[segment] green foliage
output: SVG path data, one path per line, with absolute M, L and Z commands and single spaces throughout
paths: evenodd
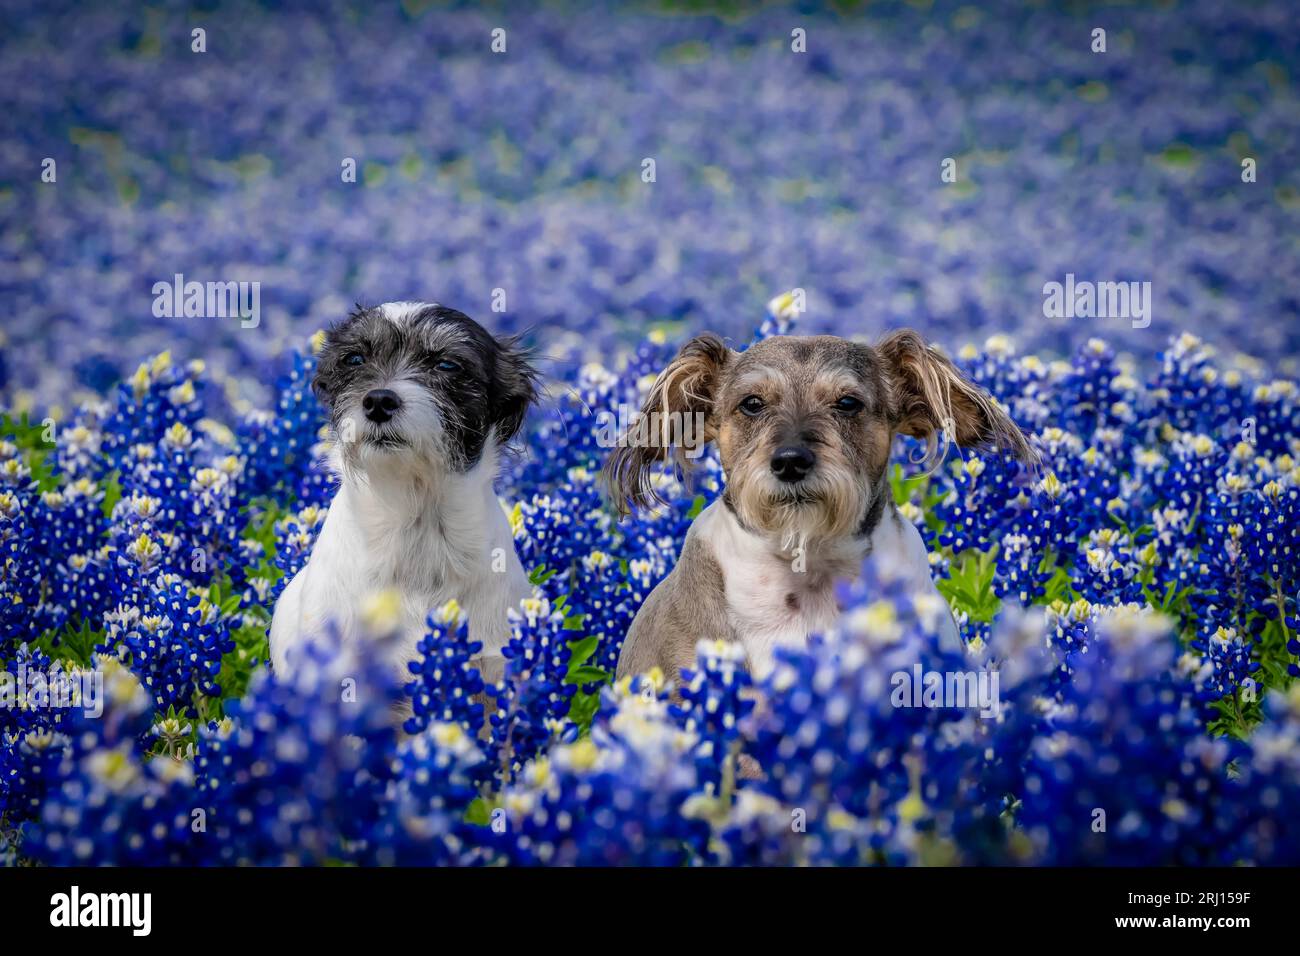
M 918 497 L 924 498 L 925 490 L 929 483 L 929 476 L 925 475 L 912 478 L 905 478 L 902 465 L 894 462 L 889 469 L 888 478 L 895 504 L 900 506 L 913 500 L 914 494 Z
M 591 722 L 598 708 L 601 687 L 613 678 L 605 669 L 587 663 L 598 648 L 599 635 L 587 635 L 569 643 L 571 654 L 565 681 L 569 685 L 576 685 L 577 689 L 571 701 L 569 719 L 580 728 L 581 735 L 589 732 Z M 582 616 L 575 616 L 571 621 Z
M 1057 601 L 1062 601 L 1070 603 L 1078 599 L 1079 595 L 1072 585 L 1072 581 L 1068 569 L 1054 562 L 1049 554 L 1040 565 L 1039 571 L 1046 571 L 1049 564 L 1052 568 L 1052 577 L 1046 582 L 1044 595 L 1033 603 L 1049 606 Z
M 535 587 L 539 587 L 558 572 L 545 566 L 538 566 L 529 572 L 528 577 L 531 584 Z
M 1001 601 L 994 592 L 992 586 L 995 570 L 995 548 L 982 553 L 971 548 L 950 563 L 950 576 L 936 582 L 937 588 L 955 611 L 965 612 L 972 620 L 991 623 L 1001 606 Z
M 103 643 L 107 639 L 104 630 L 94 628 L 84 619 L 79 618 L 74 621 L 68 621 L 60 631 L 49 630 L 35 642 L 35 646 L 53 660 L 61 660 L 85 667 L 90 665 L 96 645 Z
M 55 473 L 54 442 L 46 440 L 46 422 L 32 422 L 27 412 L 23 412 L 17 419 L 8 413 L 0 414 L 0 437 L 9 439 L 22 451 L 25 464 L 30 468 L 32 476 L 41 492 L 56 490 L 60 481 Z
M 1217 715 L 1207 721 L 1207 731 L 1214 736 L 1230 736 L 1239 740 L 1247 739 L 1254 727 L 1263 720 L 1263 714 L 1258 695 L 1252 700 L 1245 700 L 1239 687 L 1230 695 L 1212 703 L 1211 710 Z
M 247 516 L 247 522 L 240 536 L 245 540 L 257 541 L 263 548 L 264 557 L 273 558 L 276 552 L 275 530 L 277 523 L 290 514 L 290 508 L 275 499 L 267 497 L 258 497 L 244 508 L 242 513 Z
M 209 602 L 216 606 L 224 617 L 239 616 L 240 622 L 230 633 L 236 647 L 224 656 L 217 682 L 222 691 L 216 716 L 220 716 L 220 707 L 226 700 L 242 698 L 257 667 L 269 659 L 268 629 L 271 621 L 271 611 L 260 605 L 251 605 L 244 608 L 241 615 L 242 596 L 235 591 L 228 575 L 220 574 L 209 587 L 207 595 Z
M 230 577 L 224 573 L 216 576 L 209 587 L 208 598 L 227 618 L 238 614 L 241 620 L 231 633 L 236 648 L 224 656 L 218 682 L 222 690 L 222 701 L 243 697 L 257 667 L 269 659 L 269 630 L 273 609 L 259 604 L 243 605 L 243 596 L 235 591 Z M 242 534 L 244 540 L 258 542 L 262 548 L 262 558 L 249 576 L 275 582 L 284 574 L 273 562 L 276 551 L 275 527 L 290 512 L 287 506 L 272 498 L 259 498 L 246 507 L 247 523 Z
M 114 508 L 122 496 L 122 489 L 120 481 L 120 471 L 114 468 L 104 480 L 103 487 L 105 495 L 101 503 L 101 511 L 105 518 L 110 518 Z
M 464 820 L 469 823 L 481 826 L 486 826 L 490 823 L 492 806 L 488 800 L 480 797 L 474 799 L 466 810 Z
M 937 506 L 944 495 L 935 485 L 929 473 L 909 478 L 904 477 L 903 466 L 899 463 L 894 463 L 887 474 L 895 504 L 899 506 L 909 503 L 914 504 L 921 509 L 927 529 L 937 534 L 946 528 L 946 522 L 937 517 L 938 510 Z

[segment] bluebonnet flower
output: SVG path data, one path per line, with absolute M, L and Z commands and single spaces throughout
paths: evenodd
M 196 807 L 192 767 L 186 761 L 169 758 L 146 760 L 142 744 L 148 733 L 151 697 L 135 676 L 110 657 L 95 661 L 104 681 L 103 713 L 97 716 L 73 710 L 61 734 L 28 735 L 23 746 L 41 753 L 28 767 L 41 770 L 45 792 L 32 821 L 25 828 L 21 848 L 23 855 L 50 865 L 149 865 L 198 863 L 203 857 L 194 838 L 192 808 Z M 57 758 L 57 770 L 50 765 Z
M 0 667 L 0 678 L 9 686 L 0 698 L 0 830 L 14 828 L 39 812 L 50 783 L 58 781 L 64 751 L 69 744 L 70 712 L 63 704 L 77 704 L 81 702 L 80 667 L 64 667 L 39 649 L 20 644 L 4 667 Z
M 125 744 L 114 747 L 100 747 L 79 756 L 73 747 L 64 759 L 73 765 L 63 772 L 60 788 L 46 796 L 39 822 L 32 825 L 22 844 L 23 853 L 48 865 L 189 865 L 199 860 L 192 830 L 193 774 L 189 763 L 165 758 L 145 762 Z
M 275 382 L 275 411 L 246 413 L 236 433 L 241 448 L 245 449 L 249 471 L 245 478 L 249 497 L 277 493 L 295 492 L 302 503 L 319 503 L 328 499 L 332 487 L 320 465 L 318 443 L 325 421 L 320 405 L 312 391 L 311 384 L 316 368 L 316 354 L 324 339 L 318 334 L 312 338 L 311 353 L 293 352 L 289 369 Z
M 1200 654 L 1203 661 L 1210 669 L 1197 683 L 1202 687 L 1199 692 L 1204 699 L 1217 700 L 1235 693 L 1260 668 L 1260 662 L 1253 659 L 1252 652 L 1254 642 L 1238 633 L 1235 628 L 1223 626 L 1210 617 L 1203 623 L 1196 639 L 1191 642 L 1190 648 Z
M 93 581 L 94 574 L 83 574 L 91 564 L 103 564 L 99 554 L 106 528 L 102 507 L 104 492 L 93 480 L 84 477 L 73 480 L 60 488 L 43 492 L 31 502 L 32 552 L 43 586 L 38 605 L 33 610 L 35 631 L 57 631 L 79 616 L 95 617 L 103 609 L 106 596 L 105 580 Z
M 118 654 L 142 680 L 153 696 L 158 710 L 165 713 L 172 708 L 185 713 L 195 713 L 195 695 L 219 696 L 221 691 L 216 681 L 224 655 L 234 650 L 235 645 L 230 636 L 230 623 L 206 597 L 195 593 L 180 579 L 161 574 L 148 585 L 145 599 L 138 603 L 122 604 L 105 616 L 106 638 L 101 650 Z
M 663 563 L 644 558 L 620 559 L 604 551 L 594 550 L 584 557 L 573 589 L 568 593 L 569 606 L 575 616 L 581 616 L 584 633 L 597 639 L 591 660 L 593 665 L 613 674 L 627 632 L 646 597 L 666 572 Z
M 1087 649 L 1098 609 L 1085 599 L 1080 599 L 1073 602 L 1055 601 L 1047 609 L 1048 637 L 1058 648 L 1064 657 Z
M 1049 369 L 1036 355 L 1017 357 L 1014 343 L 1006 334 L 998 334 L 988 338 L 980 348 L 969 343 L 958 351 L 958 364 L 973 381 L 1009 409 L 1014 419 L 1030 434 L 1047 426 L 1051 411 L 1046 402 L 1049 393 L 1047 388 Z
M 1105 341 L 1093 337 L 1075 352 L 1069 373 L 1056 382 L 1054 399 L 1065 411 L 1063 423 L 1068 429 L 1082 436 L 1092 436 L 1098 429 L 1123 428 L 1133 420 L 1136 411 L 1132 406 L 1138 384 L 1119 370 L 1114 351 Z
M 1208 739 L 1194 704 L 1195 686 L 1174 674 L 1174 644 L 1162 619 L 1141 608 L 1106 614 L 1084 654 L 1076 655 L 1061 704 L 1053 710 L 1027 753 L 1024 791 L 1016 818 L 1033 845 L 1035 860 L 1053 865 L 1162 863 L 1187 865 L 1230 862 L 1241 818 L 1228 781 L 1229 743 Z
M 478 793 L 477 783 L 484 777 L 485 758 L 474 737 L 462 724 L 433 722 L 398 745 L 394 758 L 394 772 L 383 797 L 380 817 L 367 839 L 368 853 L 363 862 L 381 865 L 438 865 L 471 863 L 487 856 L 466 817 L 467 809 Z
M 103 457 L 94 463 L 100 473 L 114 467 L 126 470 L 128 453 L 138 446 L 154 446 L 170 433 L 178 446 L 197 427 L 202 408 L 200 394 L 203 384 L 203 363 L 196 360 L 182 370 L 175 367 L 170 353 L 164 352 L 139 365 L 135 373 L 118 387 L 117 405 L 104 424 Z
M 1000 597 L 1012 596 L 1023 605 L 1035 603 L 1046 594 L 1047 586 L 1053 575 L 1053 568 L 1043 568 L 1043 555 L 1035 551 L 1029 538 L 1023 534 L 1010 534 L 1002 537 L 997 557 L 997 571 L 993 586 Z
M 367 840 L 381 819 L 383 795 L 394 774 L 392 713 L 399 691 L 376 665 L 341 648 L 328 634 L 303 649 L 291 682 L 278 679 L 265 668 L 256 672 L 245 699 L 228 703 L 226 717 L 200 730 L 193 760 L 198 806 L 206 811 L 203 859 L 224 864 L 322 864 L 369 852 Z
M 870 565 L 842 597 L 851 609 L 843 622 L 844 633 L 803 653 L 778 652 L 778 667 L 759 688 L 767 704 L 761 713 L 751 752 L 768 777 L 758 786 L 785 806 L 799 810 L 809 843 L 804 852 L 814 861 L 828 863 L 904 862 L 919 860 L 933 819 L 926 776 L 942 762 L 974 760 L 975 751 L 964 747 L 961 754 L 925 755 L 926 739 L 938 743 L 949 723 L 958 723 L 970 716 L 964 710 L 895 705 L 898 673 L 911 678 L 914 666 L 932 672 L 966 670 L 964 659 L 937 647 L 938 615 L 947 609 L 910 600 L 899 583 L 877 578 Z
M 1293 684 L 1286 692 L 1272 691 L 1263 703 L 1267 718 L 1254 732 L 1249 742 L 1249 753 L 1235 764 L 1239 775 L 1239 798 L 1248 805 L 1245 812 L 1251 822 L 1242 835 L 1238 858 L 1264 865 L 1296 865 L 1300 860 L 1300 831 L 1297 827 L 1300 807 L 1300 689 L 1300 685 Z
M 1276 854 L 1262 807 L 1225 772 L 1235 744 L 1207 737 L 1204 704 L 1231 699 L 1232 732 L 1249 732 L 1248 680 L 1266 680 L 1260 656 L 1295 665 L 1295 464 L 1289 453 L 1268 456 L 1163 422 L 1131 376 L 1095 347 L 1065 370 L 1015 358 L 1001 346 L 969 359 L 994 387 L 1024 386 L 1023 405 L 1043 423 L 1067 406 L 1089 421 L 1036 429 L 1045 470 L 1033 476 L 999 456 L 966 455 L 918 481 L 904 481 L 903 514 L 931 539 L 936 576 L 979 570 L 1002 612 L 953 607 L 967 644 L 964 656 L 936 647 L 937 601 L 910 598 L 869 570 L 843 592 L 844 624 L 804 652 L 782 652 L 776 671 L 754 687 L 734 648 L 706 646 L 672 702 L 657 675 L 630 678 L 604 689 L 636 610 L 672 566 L 691 521 L 722 487 L 716 455 L 703 456 L 692 488 L 666 470 L 656 478 L 665 506 L 616 522 L 596 483 L 599 442 L 556 448 L 544 458 L 527 449 L 503 484 L 522 491 L 510 513 L 517 544 L 539 587 L 514 615 L 503 680 L 488 688 L 472 664 L 479 651 L 451 607 L 435 611 L 411 674 L 408 740 L 392 741 L 394 693 L 326 643 L 291 687 L 258 670 L 244 700 L 225 699 L 216 681 L 242 619 L 209 602 L 204 570 L 189 562 L 196 544 L 242 566 L 231 579 L 247 603 L 267 604 L 306 560 L 326 513 L 316 501 L 272 512 L 251 500 L 250 475 L 283 496 L 291 480 L 260 469 L 274 442 L 263 434 L 232 445 L 214 423 L 174 421 L 158 438 L 117 445 L 121 495 L 106 522 L 101 511 L 108 485 L 79 451 L 107 428 L 140 432 L 134 417 L 90 416 L 53 493 L 42 493 L 16 444 L 5 450 L 6 587 L 57 618 L 103 624 L 101 668 L 138 672 L 134 725 L 79 734 L 59 716 L 30 710 L 8 715 L 0 745 L 7 855 L 53 861 L 466 863 L 515 862 L 795 863 L 1233 860 L 1236 853 Z M 996 718 L 957 708 L 892 707 L 891 678 L 915 666 L 1002 679 Z M 570 371 L 599 402 L 634 405 L 671 346 L 661 337 L 635 353 L 621 376 L 584 364 Z M 1169 632 L 1124 623 L 1158 600 L 1198 631 L 1181 658 Z M 1118 801 L 1108 842 L 1077 826 L 1081 803 Z M 1172 841 L 1212 811 L 1217 823 L 1178 851 Z M 355 670 L 360 703 L 351 706 L 335 684 Z M 7 659 L 51 666 L 49 656 L 27 647 Z M 65 573 L 52 582 L 38 551 L 56 554 Z M 305 409 L 302 379 L 290 380 L 287 406 Z M 1117 799 L 1113 764 L 1139 783 Z M 69 800 L 99 800 L 95 814 L 69 813 Z M 1106 414 L 1084 407 L 1101 394 L 1114 399 Z M 1188 414 L 1183 424 L 1215 429 L 1214 418 Z M 246 508 L 262 530 L 243 538 Z M 1015 608 L 1046 602 L 1042 620 Z
M 579 562 L 593 552 L 610 546 L 612 518 L 596 485 L 595 474 L 584 468 L 575 468 L 549 493 L 522 500 L 514 506 L 511 516 L 517 549 L 524 567 L 550 572 L 553 581 L 543 583 L 543 590 L 557 598 L 574 584 L 574 573 Z
M 1100 528 L 1089 531 L 1086 538 L 1079 541 L 1080 559 L 1077 563 L 1079 573 L 1076 578 L 1078 590 L 1090 600 L 1117 603 L 1124 603 L 1138 595 L 1133 587 L 1140 566 L 1132 550 L 1132 541 L 1118 528 Z
M 697 666 L 683 670 L 679 692 L 682 702 L 677 712 L 685 730 L 698 738 L 693 752 L 701 785 L 709 792 L 716 793 L 726 773 L 736 774 L 741 745 L 741 724 L 754 709 L 754 696 L 750 691 L 752 680 L 747 669 L 744 649 L 738 643 L 717 640 L 700 642 L 697 648 Z
M 551 741 L 569 735 L 567 716 L 576 687 L 566 681 L 571 652 L 570 643 L 579 635 L 566 628 L 565 612 L 545 598 L 533 597 L 520 601 L 520 607 L 509 611 L 512 636 L 504 648 L 505 672 L 502 682 L 488 688 L 490 731 L 489 757 L 499 769 L 503 781 L 509 781 L 526 762 L 546 747 Z
M 0 650 L 8 643 L 16 644 L 25 639 L 35 639 L 39 634 L 33 630 L 33 617 L 41 602 L 41 579 L 32 546 L 34 535 L 27 512 L 30 508 L 30 497 L 11 488 L 0 487 L 0 632 L 3 636 Z
M 327 512 L 327 508 L 310 503 L 296 512 L 285 517 L 275 524 L 275 548 L 274 565 L 281 573 L 280 577 L 266 587 L 266 603 L 272 604 L 307 562 L 316 539 L 323 527 Z
M 588 737 L 559 745 L 526 766 L 517 781 L 502 792 L 497 813 L 501 834 L 493 844 L 500 859 L 523 865 L 683 865 L 700 859 L 707 850 L 709 825 L 705 818 L 683 812 L 699 791 L 692 761 L 687 758 L 697 739 L 667 717 L 668 704 L 655 691 L 654 685 L 628 679 L 604 691 L 603 713 Z
M 405 732 L 417 734 L 433 723 L 458 726 L 471 736 L 476 736 L 484 725 L 484 709 L 480 698 L 485 686 L 475 661 L 482 651 L 482 643 L 469 640 L 468 622 L 461 615 L 459 606 L 453 601 L 431 613 L 427 619 L 428 630 L 418 646 L 421 658 L 409 665 L 413 680 L 404 687 L 412 702 L 412 714 L 404 724 Z

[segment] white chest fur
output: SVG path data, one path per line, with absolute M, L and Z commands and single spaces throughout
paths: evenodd
M 278 672 L 291 667 L 294 650 L 332 623 L 346 643 L 366 635 L 363 616 L 370 597 L 385 591 L 397 597 L 396 639 L 383 649 L 396 677 L 404 680 L 406 663 L 416 657 L 429 611 L 455 598 L 469 619 L 471 640 L 483 641 L 485 656 L 499 655 L 509 635 L 506 610 L 531 592 L 515 552 L 509 524 L 490 485 L 496 461 L 487 460 L 467 474 L 430 477 L 394 473 L 377 480 L 346 479 L 334 499 L 307 565 L 297 574 L 277 603 L 271 634 L 272 661 Z
M 891 508 L 869 536 L 807 546 L 801 550 L 782 550 L 778 544 L 744 529 L 720 500 L 706 508 L 694 525 L 722 569 L 728 617 L 746 652 L 751 670 L 759 680 L 772 669 L 776 647 L 803 648 L 811 634 L 829 632 L 837 623 L 841 611 L 836 592 L 839 583 L 856 577 L 868 552 L 875 556 L 887 572 L 900 576 L 915 591 L 938 595 L 930 576 L 925 546 L 917 530 L 908 523 L 896 519 Z M 957 641 L 955 627 L 945 629 L 945 641 Z

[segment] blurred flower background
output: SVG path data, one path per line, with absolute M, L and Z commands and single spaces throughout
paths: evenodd
M 100 719 L 35 703 L 0 708 L 0 861 L 15 863 L 1295 863 L 1300 841 L 1299 401 L 1293 381 L 1300 344 L 1298 47 L 1289 4 L 848 4 L 836 9 L 652 3 L 614 10 L 587 5 L 150 4 L 123 10 L 4 0 L 0 158 L 0 411 L 0 670 L 14 676 L 58 663 L 103 675 L 107 708 Z M 894 496 L 921 530 L 968 644 L 963 657 L 939 649 L 928 618 L 874 568 L 844 593 L 845 623 L 755 687 L 726 646 L 702 643 L 700 666 L 674 695 L 657 674 L 612 683 L 618 648 L 639 604 L 671 567 L 685 529 L 722 481 L 711 459 L 691 489 L 664 474 L 665 510 L 618 523 L 594 483 L 604 456 L 596 415 L 634 404 L 688 333 L 713 328 L 736 342 L 792 330 L 867 337 L 904 324 L 922 330 L 1013 412 L 1045 459 L 1036 476 L 996 456 L 968 456 L 921 476 L 900 442 Z M 538 593 L 518 609 L 504 680 L 483 690 L 456 607 L 435 609 L 409 687 L 415 712 L 400 738 L 385 721 L 394 691 L 322 634 L 314 665 L 286 684 L 266 667 L 265 628 L 277 593 L 307 558 L 333 487 L 318 462 L 328 437 L 310 388 L 316 331 L 361 302 L 439 300 L 539 346 L 550 388 L 499 488 Z M 919 662 L 931 670 L 997 670 L 1001 713 L 892 707 L 889 677 Z M 1080 280 L 1152 283 L 1151 320 L 1045 318 L 1044 284 Z M 155 283 L 258 281 L 260 321 L 156 316 Z

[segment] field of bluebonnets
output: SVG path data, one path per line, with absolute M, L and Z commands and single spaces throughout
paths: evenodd
M 126 11 L 7 0 L 0 52 L 0 274 L 4 319 L 0 359 L 0 671 L 49 677 L 48 688 L 0 708 L 0 860 L 10 863 L 650 863 L 1294 863 L 1300 860 L 1299 515 L 1300 232 L 1300 43 L 1288 5 L 1191 1 L 1131 6 L 884 4 L 843 11 L 548 7 L 149 5 Z M 689 333 L 714 328 L 742 344 L 792 327 L 870 338 L 895 325 L 920 328 L 1011 411 L 1045 459 L 1037 474 L 994 455 L 965 455 L 924 476 L 899 447 L 893 491 L 924 536 L 967 643 L 964 657 L 941 650 L 907 600 L 871 568 L 845 593 L 841 631 L 783 658 L 755 706 L 749 678 L 724 646 L 707 645 L 676 699 L 657 674 L 612 682 L 620 642 L 642 599 L 671 567 L 690 518 L 719 491 L 716 463 L 690 489 L 664 474 L 666 509 L 619 522 L 598 489 L 600 413 L 632 405 Z M 436 609 L 409 687 L 416 713 L 400 736 L 388 724 L 389 688 L 323 634 L 314 665 L 288 683 L 269 672 L 265 631 L 277 593 L 309 553 L 333 487 L 319 460 L 329 436 L 311 389 L 314 331 L 342 317 L 352 301 L 439 300 L 537 344 L 549 389 L 499 487 L 537 596 L 519 608 L 504 681 L 488 690 L 490 733 L 479 737 L 481 688 L 455 608 Z M 927 670 L 998 669 L 1001 711 L 891 706 L 891 675 L 919 663 Z M 1078 278 L 1152 283 L 1151 320 L 1044 318 L 1043 285 Z M 260 281 L 260 322 L 156 316 L 152 285 L 185 279 Z M 47 705 L 87 668 L 104 675 L 103 715 Z M 801 315 L 769 299 L 795 287 L 808 299 Z M 740 752 L 758 759 L 764 780 L 736 774 Z

